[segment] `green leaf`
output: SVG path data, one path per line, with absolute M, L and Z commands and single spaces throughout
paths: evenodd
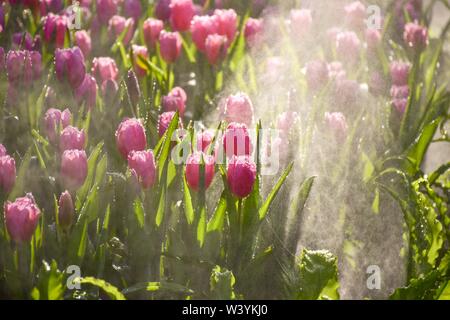
M 450 281 L 447 281 L 447 283 L 445 285 L 437 298 L 439 300 L 450 300 Z
M 105 293 L 107 293 L 110 298 L 116 300 L 126 300 L 125 296 L 114 286 L 107 282 L 101 279 L 99 279 L 92 277 L 86 277 L 82 278 L 78 278 L 73 281 L 80 283 L 81 284 L 90 284 L 102 289 Z
M 210 279 L 210 290 L 212 299 L 219 300 L 232 300 L 236 298 L 234 291 L 235 278 L 232 272 L 226 269 L 219 266 L 215 266 L 212 271 Z
M 53 259 L 51 265 L 44 261 L 43 260 L 43 265 L 39 273 L 37 286 L 32 290 L 32 298 L 36 300 L 62 300 L 66 289 L 66 286 L 64 282 L 64 276 L 62 272 L 58 270 L 56 261 Z
M 187 184 L 186 179 L 184 174 L 183 176 L 183 183 L 184 199 L 183 206 L 184 204 L 185 213 L 188 224 L 190 225 L 193 223 L 194 219 L 194 215 L 195 215 L 192 203 L 192 200 L 188 185 Z
M 152 292 L 160 291 L 177 293 L 192 294 L 194 293 L 194 291 L 182 285 L 171 282 L 163 281 L 161 282 L 151 282 L 139 283 L 123 290 L 122 293 L 126 295 L 132 293 L 139 291 L 144 290 Z
M 137 221 L 140 228 L 143 228 L 144 226 L 145 217 L 143 204 L 141 200 L 138 198 L 134 201 L 133 205 L 135 216 Z
M 207 231 L 208 233 L 216 231 L 220 232 L 223 228 L 227 206 L 227 196 L 226 191 L 223 191 L 221 197 L 214 213 L 211 219 L 208 223 L 207 227 Z
M 161 193 L 158 208 L 155 222 L 158 227 L 161 225 L 164 216 L 166 201 L 166 188 L 162 186 Z
M 205 239 L 206 229 L 206 208 L 207 207 L 203 206 L 200 208 L 200 212 L 199 221 L 197 227 L 197 239 L 199 243 L 200 247 L 202 247 L 204 243 Z
M 435 293 L 439 286 L 439 273 L 436 271 L 432 271 L 426 275 L 410 281 L 409 285 L 405 287 L 396 289 L 390 297 L 391 300 L 415 300 L 432 299 Z

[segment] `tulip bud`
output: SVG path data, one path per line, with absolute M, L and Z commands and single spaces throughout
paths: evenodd
M 19 33 L 14 33 L 12 39 L 12 48 L 16 50 L 24 49 L 29 51 L 33 50 L 34 45 L 32 36 L 27 32 L 17 32 Z
M 205 52 L 205 47 L 206 39 L 209 35 L 217 33 L 218 29 L 217 17 L 213 15 L 214 16 L 194 16 L 193 20 L 192 20 L 190 29 L 192 34 L 192 39 L 197 48 L 201 52 Z
M 170 6 L 171 0 L 159 0 L 157 4 L 156 3 L 155 13 L 156 17 L 161 20 L 164 21 L 166 21 L 170 19 L 171 11 Z
M 307 63 L 306 68 L 306 78 L 308 86 L 311 90 L 315 91 L 319 90 L 325 86 L 329 80 L 329 68 L 328 64 L 324 61 L 318 60 Z
M 347 135 L 348 127 L 345 116 L 341 113 L 339 112 L 327 113 L 329 112 L 325 113 L 325 120 L 329 128 L 333 131 L 335 135 L 338 140 L 342 140 L 345 139 L 346 135 Z
M 122 156 L 126 159 L 131 151 L 140 151 L 145 150 L 147 142 L 146 139 L 145 130 L 139 119 L 132 118 L 131 119 L 127 119 L 121 122 L 115 134 L 117 147 Z
M 170 91 L 168 95 L 163 97 L 162 99 L 162 103 L 163 109 L 165 112 L 174 111 L 179 111 L 180 117 L 183 117 L 186 106 L 187 96 L 184 90 L 180 87 L 175 87 Z
M 337 34 L 336 41 L 336 51 L 338 55 L 342 60 L 347 61 L 356 60 L 359 58 L 361 43 L 356 33 L 352 32 L 341 32 Z
M 97 80 L 98 79 L 101 84 L 107 80 L 117 80 L 119 72 L 118 68 L 116 64 L 115 60 L 109 57 L 98 57 L 93 59 L 92 67 L 91 72 Z
M 130 17 L 132 17 L 135 21 L 139 20 L 142 13 L 141 1 L 139 0 L 127 0 L 125 1 L 124 1 L 123 5 L 125 16 Z
M 233 156 L 228 164 L 227 171 L 227 179 L 228 185 L 232 194 L 241 199 L 247 197 L 252 192 L 253 188 L 256 178 L 256 165 L 253 161 L 250 156 Z
M 87 57 L 90 55 L 92 49 L 91 38 L 89 34 L 84 30 L 80 30 L 75 32 L 75 44 L 80 48 L 83 53 L 84 56 Z
M 228 126 L 225 132 L 223 139 L 223 147 L 227 157 L 230 158 L 234 155 L 239 156 L 246 155 L 250 155 L 252 152 L 252 145 L 249 133 L 247 128 L 245 124 L 232 122 Z
M 128 45 L 132 38 L 134 34 L 135 30 L 134 31 L 135 22 L 133 18 L 129 18 L 127 19 L 121 16 L 115 15 L 109 21 L 108 30 L 111 40 L 115 41 L 126 29 L 127 31 L 122 41 L 124 45 Z
M 128 166 L 134 173 L 144 190 L 153 186 L 156 180 L 156 167 L 154 155 L 150 149 L 146 151 L 131 151 L 128 155 Z
M 84 79 L 82 83 L 75 91 L 75 97 L 78 103 L 80 103 L 85 102 L 88 109 L 92 109 L 96 104 L 97 90 L 98 90 L 97 85 L 95 78 L 90 75 L 91 74 L 86 74 Z
M 65 40 L 66 33 L 68 29 L 68 24 L 67 17 L 63 16 L 57 15 L 51 13 L 45 17 L 43 29 L 44 37 L 45 42 L 49 43 L 54 40 L 57 48 L 63 48 Z
M 225 106 L 224 110 L 225 120 L 229 123 L 233 122 L 242 123 L 249 127 L 252 125 L 254 112 L 253 105 L 249 97 L 245 93 L 240 92 L 235 95 L 231 95 L 227 98 L 225 102 Z
M 213 130 L 206 130 L 201 132 L 197 133 L 196 137 L 197 151 L 206 153 L 212 142 L 214 140 L 215 134 Z
M 192 0 L 172 0 L 170 6 L 170 19 L 171 25 L 173 30 L 178 31 L 186 31 L 189 29 L 191 21 L 195 14 L 195 9 Z
M 424 49 L 428 44 L 428 32 L 427 28 L 420 25 L 416 22 L 412 23 L 405 24 L 403 38 L 408 47 L 420 51 Z
M 291 33 L 296 37 L 300 38 L 304 38 L 309 32 L 311 28 L 313 21 L 311 13 L 311 10 L 303 9 L 293 9 L 290 13 L 290 19 Z
M 69 192 L 65 190 L 61 195 L 59 199 L 59 206 L 58 219 L 59 225 L 62 229 L 66 230 L 70 228 L 72 224 L 74 219 L 75 211 L 72 198 Z
M 256 43 L 261 35 L 261 34 L 263 30 L 263 23 L 261 19 L 259 19 L 249 18 L 246 23 L 245 25 L 244 32 L 244 36 L 248 44 L 252 45 Z
M 144 37 L 146 44 L 149 48 L 154 48 L 159 38 L 159 36 L 164 27 L 164 25 L 163 21 L 151 18 L 149 18 L 143 22 L 143 31 Z
M 132 106 L 136 106 L 139 102 L 139 101 L 141 94 L 139 84 L 135 74 L 133 70 L 130 69 L 127 74 L 126 82 L 128 93 Z
M 361 2 L 357 1 L 355 1 L 345 6 L 345 18 L 348 25 L 356 30 L 359 30 L 363 28 L 365 22 L 366 16 L 366 7 Z
M 200 179 L 200 165 L 203 161 L 204 165 L 204 186 L 206 190 L 211 184 L 214 177 L 214 171 L 215 165 L 214 157 L 200 152 L 195 152 L 189 156 L 186 163 L 186 167 L 185 174 L 187 183 L 190 188 L 195 191 L 199 191 L 201 182 Z
M 175 112 L 165 112 L 161 114 L 158 119 L 158 132 L 160 137 L 162 137 L 164 135 L 173 119 L 174 115 L 175 117 Z M 179 124 L 180 126 L 182 125 L 180 124 Z
M 394 99 L 392 102 L 392 106 L 393 104 L 394 108 L 399 115 L 403 115 L 406 110 L 407 105 L 408 103 L 408 99 Z
M 172 63 L 176 61 L 180 55 L 181 51 L 182 41 L 180 35 L 176 32 L 170 32 L 162 31 L 159 38 L 160 44 L 160 52 L 163 59 L 168 63 Z
M 7 155 L 7 151 L 3 144 L 0 144 L 0 157 L 2 157 L 6 155 Z
M 218 27 L 217 32 L 219 34 L 227 37 L 226 46 L 228 48 L 235 38 L 237 33 L 237 16 L 236 12 L 232 9 L 216 9 L 214 12 L 214 16 L 216 16 L 217 22 Z
M 215 65 L 221 60 L 224 59 L 227 53 L 227 47 L 226 45 L 227 41 L 227 37 L 216 34 L 208 36 L 205 43 L 205 51 L 207 59 L 210 64 Z
M 138 56 L 140 56 L 145 59 L 148 59 L 148 51 L 146 47 L 144 46 L 133 45 L 132 47 L 133 53 L 133 61 L 134 69 L 136 73 L 137 76 L 141 78 L 147 75 L 147 71 L 139 66 L 138 61 Z
M 409 84 L 408 83 L 409 74 L 411 66 L 407 63 L 406 63 L 399 61 L 395 61 L 391 63 L 390 68 L 390 72 L 392 80 L 392 83 L 397 86 L 401 86 Z
M 9 84 L 15 87 L 22 85 L 29 86 L 33 83 L 33 80 L 37 80 L 40 76 L 42 72 L 41 55 L 37 52 L 24 50 L 16 51 L 10 50 L 6 57 L 6 66 L 8 77 Z
M 57 49 L 55 53 L 55 68 L 57 77 L 59 81 L 63 81 L 66 79 L 73 89 L 78 88 L 83 82 L 85 80 L 86 70 L 83 54 L 79 47 L 74 47 L 67 49 Z
M 0 191 L 2 191 L 7 194 L 11 191 L 15 183 L 16 177 L 16 169 L 15 162 L 14 158 L 10 157 L 11 156 L 6 155 L 6 151 L 4 156 L 0 156 Z
M 107 24 L 110 19 L 117 13 L 118 1 L 116 0 L 97 0 L 97 13 L 99 20 L 101 24 Z
M 47 136 L 49 140 L 52 144 L 57 144 L 57 137 L 59 134 L 59 130 L 66 128 L 70 124 L 71 120 L 71 115 L 70 110 L 66 109 L 62 112 L 57 109 L 51 108 L 44 114 L 44 121 L 45 131 Z
M 76 128 L 72 126 L 68 126 L 61 132 L 60 139 L 60 151 L 63 152 L 67 150 L 75 149 L 78 150 L 83 150 L 85 145 L 86 139 L 85 134 L 83 130 L 79 130 Z
M 27 197 L 18 198 L 13 202 L 7 202 L 4 207 L 4 215 L 6 228 L 11 239 L 17 244 L 26 243 L 30 242 L 38 223 L 39 218 L 41 213 L 34 200 L 31 194 L 27 194 Z
M 68 190 L 74 191 L 80 188 L 84 183 L 87 176 L 88 167 L 87 158 L 86 154 L 84 150 L 67 150 L 63 152 L 61 160 L 61 176 L 63 184 Z

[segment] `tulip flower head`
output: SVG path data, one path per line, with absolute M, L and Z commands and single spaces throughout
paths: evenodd
M 219 35 L 226 36 L 227 39 L 226 44 L 227 49 L 231 45 L 236 37 L 238 24 L 237 20 L 237 16 L 236 12 L 232 9 L 216 9 L 213 15 L 217 17 L 217 32 Z
M 173 30 L 178 31 L 187 31 L 190 27 L 191 21 L 195 14 L 195 9 L 192 0 L 172 0 L 170 4 L 170 22 Z
M 84 183 L 87 176 L 88 167 L 87 158 L 86 154 L 84 150 L 67 150 L 63 152 L 61 159 L 61 176 L 63 185 L 69 190 L 74 191 L 78 190 Z
M 75 44 L 80 48 L 83 53 L 84 56 L 87 57 L 90 55 L 92 48 L 91 38 L 87 31 L 83 30 L 80 30 L 75 32 Z
M 180 55 L 181 51 L 182 41 L 180 35 L 176 32 L 170 32 L 162 31 L 159 36 L 160 48 L 160 52 L 163 59 L 168 63 L 172 63 L 176 61 Z
M 44 120 L 45 131 L 49 140 L 52 144 L 56 144 L 58 136 L 59 136 L 59 132 L 65 128 L 70 125 L 72 116 L 68 108 L 61 112 L 60 110 L 51 108 L 45 113 Z
M 206 15 L 207 16 L 196 16 L 192 19 L 190 28 L 192 36 L 192 39 L 197 48 L 201 52 L 205 52 L 205 48 L 206 40 L 209 35 L 216 34 L 218 31 L 218 26 L 217 17 L 214 15 L 210 16 Z
M 252 151 L 252 144 L 250 136 L 246 125 L 241 123 L 232 122 L 228 126 L 223 137 L 223 147 L 227 158 L 231 158 L 234 155 L 238 156 L 247 155 L 251 155 Z
M 392 80 L 392 83 L 397 86 L 401 86 L 406 85 L 408 84 L 408 80 L 411 67 L 409 63 L 407 63 L 399 61 L 395 61 L 391 63 L 390 68 L 390 72 Z
M 74 219 L 75 211 L 73 201 L 71 196 L 69 192 L 66 189 L 66 191 L 62 193 L 59 199 L 58 205 L 59 209 L 58 214 L 58 222 L 60 227 L 64 230 L 66 230 L 70 228 L 73 223 Z
M 67 126 L 61 133 L 59 142 L 60 144 L 60 151 L 63 152 L 70 149 L 83 150 L 86 142 L 86 139 L 85 134 L 83 130 L 80 130 L 72 126 Z
M 77 88 L 82 84 L 85 79 L 86 71 L 84 56 L 79 46 L 67 49 L 57 49 L 55 53 L 55 65 L 56 75 L 59 81 L 67 81 L 73 89 Z
M 135 118 L 127 119 L 122 121 L 117 130 L 115 135 L 117 147 L 124 159 L 128 159 L 128 154 L 132 151 L 141 151 L 145 150 L 147 142 L 146 139 L 145 130 L 140 120 Z
M 233 156 L 228 164 L 227 171 L 227 179 L 228 185 L 232 194 L 241 199 L 247 197 L 252 192 L 253 188 L 256 178 L 256 165 L 252 159 L 248 156 Z
M 132 173 L 139 182 L 143 189 L 147 189 L 153 186 L 156 180 L 156 168 L 155 159 L 152 150 L 148 150 L 146 151 L 131 151 L 128 155 L 128 165 Z
M 157 42 L 158 42 L 159 36 L 164 27 L 164 24 L 162 20 L 155 19 L 151 18 L 149 18 L 143 22 L 143 32 L 144 38 L 146 43 L 149 48 L 153 48 L 155 47 Z
M 4 155 L 0 157 L 0 193 L 8 194 L 14 186 L 16 179 L 16 167 L 14 158 L 6 154 L 6 150 L 4 150 Z
M 31 194 L 27 194 L 27 197 L 18 198 L 13 202 L 6 202 L 4 208 L 4 215 L 6 228 L 11 239 L 17 244 L 29 243 L 36 229 L 41 212 Z
M 428 36 L 428 31 L 426 27 L 420 25 L 416 22 L 412 23 L 405 24 L 403 37 L 407 46 L 415 50 L 420 51 L 424 49 L 429 43 Z
M 200 152 L 195 152 L 189 156 L 186 163 L 186 167 L 185 174 L 188 185 L 192 190 L 196 191 L 200 190 L 201 181 L 200 180 L 201 176 L 200 171 L 201 167 L 201 163 L 203 163 L 204 169 L 204 186 L 206 190 L 211 184 L 214 177 L 214 157 Z
M 238 93 L 234 95 L 230 95 L 227 99 L 226 98 L 224 111 L 225 119 L 228 123 L 234 122 L 238 123 L 242 123 L 249 127 L 252 125 L 254 116 L 254 110 L 253 105 L 250 99 L 246 94 L 242 93 Z
M 162 98 L 162 102 L 163 110 L 166 112 L 174 111 L 178 111 L 180 115 L 180 117 L 183 117 L 185 110 L 186 106 L 187 96 L 184 90 L 180 87 L 175 87 L 170 91 L 168 95 Z

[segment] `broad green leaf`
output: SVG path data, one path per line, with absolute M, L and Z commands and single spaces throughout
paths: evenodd
M 39 273 L 38 281 L 37 285 L 33 290 L 31 295 L 33 299 L 38 300 L 59 300 L 63 299 L 63 296 L 66 289 L 66 284 L 64 280 L 64 276 L 62 272 L 58 270 L 56 261 L 52 259 L 51 265 L 44 261 L 43 260 L 43 265 Z
M 436 271 L 432 271 L 426 275 L 416 279 L 411 280 L 408 286 L 402 288 L 396 289 L 390 297 L 391 300 L 416 300 L 431 299 L 434 297 L 435 293 L 439 286 L 439 273 Z

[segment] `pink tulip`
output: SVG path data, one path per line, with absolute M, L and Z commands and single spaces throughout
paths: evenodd
M 128 155 L 128 165 L 132 172 L 138 180 L 144 189 L 148 189 L 154 185 L 156 180 L 156 168 L 155 159 L 152 150 L 148 150 L 146 151 L 131 151 Z
M 367 29 L 365 34 L 366 36 L 366 40 L 368 49 L 370 50 L 374 50 L 379 46 L 381 42 L 382 36 L 379 30 L 370 28 L 368 29 Z
M 291 33 L 296 37 L 302 38 L 306 36 L 309 32 L 311 28 L 313 21 L 312 17 L 311 10 L 305 9 L 295 9 L 290 11 L 290 15 Z
M 25 49 L 30 51 L 33 50 L 34 45 L 34 41 L 31 35 L 27 32 L 17 32 L 19 33 L 14 33 L 12 37 L 12 48 L 15 50 Z
M 170 32 L 162 31 L 159 38 L 160 44 L 160 52 L 163 59 L 168 63 L 172 63 L 176 61 L 180 55 L 181 51 L 182 41 L 179 33 L 175 32 Z
M 183 117 L 185 110 L 186 106 L 187 96 L 184 90 L 180 87 L 176 87 L 171 90 L 167 96 L 163 96 L 162 101 L 163 110 L 166 112 L 171 111 L 178 111 L 180 115 L 180 117 Z
M 208 61 L 211 65 L 215 65 L 226 57 L 227 51 L 227 37 L 217 34 L 213 34 L 206 37 L 205 48 L 205 53 Z
M 29 86 L 36 80 L 41 76 L 42 70 L 42 65 L 40 52 L 23 50 L 19 51 L 14 51 L 10 50 L 6 56 L 6 65 L 8 80 L 11 85 L 15 87 L 22 85 Z
M 324 61 L 320 60 L 313 60 L 315 61 L 308 62 L 306 66 L 306 78 L 309 88 L 314 91 L 320 90 L 322 88 L 328 83 L 330 77 L 330 73 L 328 64 Z
M 63 48 L 64 46 L 66 34 L 68 30 L 68 22 L 67 17 L 63 16 L 57 15 L 50 13 L 45 18 L 43 27 L 44 39 L 45 42 L 50 43 L 54 40 L 57 48 Z
M 75 214 L 75 211 L 73 201 L 71 196 L 69 192 L 66 189 L 66 191 L 62 193 L 59 199 L 58 205 L 59 209 L 58 214 L 58 222 L 60 227 L 64 230 L 66 230 L 70 228 L 73 223 Z
M 406 99 L 409 97 L 410 91 L 409 87 L 406 85 L 404 86 L 392 86 L 391 89 L 390 93 L 392 98 L 395 99 Z
M 355 1 L 345 6 L 345 18 L 348 25 L 356 30 L 361 30 L 364 25 L 364 24 L 366 17 L 366 7 L 361 2 L 357 1 Z
M 155 8 L 155 14 L 157 18 L 163 21 L 165 21 L 169 20 L 171 15 L 171 11 L 170 6 L 171 0 L 159 0 Z
M 429 41 L 428 38 L 428 29 L 425 27 L 420 25 L 416 22 L 412 23 L 405 24 L 403 37 L 405 42 L 409 47 L 419 51 L 423 50 L 427 46 Z
M 214 14 L 217 18 L 218 31 L 216 32 L 219 34 L 227 37 L 226 47 L 228 48 L 235 38 L 237 33 L 237 29 L 238 25 L 236 12 L 232 9 L 215 9 Z
M 163 21 L 151 18 L 149 18 L 143 22 L 143 30 L 144 38 L 146 43 L 149 48 L 153 48 L 155 47 L 157 42 L 158 42 L 159 36 L 164 27 L 164 25 Z
M 7 194 L 11 191 L 15 183 L 16 177 L 16 172 L 15 159 L 8 155 L 2 155 L 4 156 L 0 156 L 0 192 L 2 191 Z
M 44 119 L 45 131 L 47 136 L 49 140 L 52 144 L 57 144 L 57 138 L 59 135 L 59 131 L 65 128 L 70 125 L 72 115 L 68 109 L 61 111 L 57 109 L 51 108 L 45 113 Z
M 133 18 L 126 18 L 121 16 L 115 15 L 109 20 L 108 29 L 109 34 L 111 39 L 115 41 L 125 30 L 127 30 L 125 35 L 122 41 L 124 45 L 128 45 L 132 38 L 135 32 L 134 28 L 135 26 L 135 22 Z
M 245 124 L 233 122 L 227 126 L 225 133 L 223 137 L 223 146 L 226 156 L 230 159 L 233 155 L 238 156 L 247 155 L 251 155 L 252 151 L 252 144 L 250 136 L 247 128 Z
M 87 176 L 88 168 L 87 158 L 86 154 L 84 150 L 67 150 L 63 152 L 61 159 L 61 176 L 63 184 L 67 189 L 74 191 L 80 188 L 84 183 Z
M 408 99 L 394 99 L 392 102 L 394 108 L 399 115 L 403 115 L 406 110 L 408 102 Z
M 253 188 L 256 178 L 256 165 L 252 159 L 248 156 L 233 156 L 228 164 L 227 173 L 227 179 L 228 185 L 232 194 L 241 199 L 247 197 L 252 192 Z
M 27 194 L 27 197 L 18 198 L 13 202 L 6 202 L 4 208 L 5 225 L 10 237 L 16 244 L 29 243 L 36 229 L 41 212 L 31 194 Z
M 84 56 L 87 57 L 90 55 L 92 49 L 91 38 L 89 34 L 84 30 L 80 30 L 75 32 L 75 43 L 81 50 L 82 51 Z
M 406 4 L 404 0 L 396 0 L 395 3 L 394 12 L 393 16 L 396 20 L 396 25 L 398 32 L 403 32 L 406 21 L 405 20 L 405 11 L 411 20 L 409 21 L 416 21 L 420 20 L 421 16 L 422 8 L 422 0 L 406 0 Z
M 45 16 L 46 15 L 50 12 L 55 13 L 57 13 L 63 10 L 64 7 L 63 0 L 41 0 L 40 3 L 40 12 L 41 16 Z
M 215 162 L 214 157 L 200 152 L 195 152 L 189 156 L 186 163 L 186 167 L 185 174 L 187 183 L 190 188 L 195 191 L 199 191 L 201 182 L 200 179 L 200 165 L 203 160 L 204 166 L 204 186 L 206 190 L 211 184 L 214 177 Z
M 126 159 L 131 151 L 142 151 L 146 149 L 146 143 L 147 145 L 145 130 L 140 120 L 134 118 L 130 118 L 132 119 L 127 119 L 121 122 L 115 134 L 117 147 L 122 156 Z
M 60 139 L 60 151 L 63 152 L 67 150 L 75 149 L 78 150 L 83 150 L 86 142 L 86 138 L 85 134 L 83 130 L 79 130 L 76 128 L 72 126 L 68 126 L 61 132 Z
M 147 75 L 147 71 L 141 67 L 138 63 L 138 56 L 140 56 L 145 59 L 148 59 L 149 55 L 148 53 L 148 49 L 144 46 L 133 45 L 132 47 L 133 53 L 133 65 L 137 76 L 141 78 L 146 76 Z
M 97 85 L 95 78 L 89 74 L 86 74 L 84 79 L 82 83 L 75 91 L 75 97 L 77 101 L 79 104 L 84 102 L 89 110 L 96 106 L 96 101 L 98 88 Z
M 108 99 L 114 98 L 119 89 L 119 86 L 116 81 L 111 79 L 108 79 L 102 83 L 101 88 L 103 96 L 109 101 Z
M 260 37 L 263 30 L 263 21 L 260 19 L 249 18 L 246 23 L 245 26 L 244 31 L 244 35 L 247 42 L 251 45 L 252 45 L 257 42 Z
M 86 72 L 84 57 L 82 52 L 79 47 L 75 47 L 67 49 L 57 49 L 55 53 L 55 65 L 56 75 L 59 81 L 63 81 L 67 79 L 68 82 L 71 86 L 74 89 L 78 88 L 83 82 L 85 78 Z
M 249 97 L 241 92 L 234 95 L 230 95 L 226 100 L 224 110 L 225 120 L 229 123 L 235 122 L 244 124 L 248 127 L 252 125 L 254 112 L 253 105 Z
M 214 34 L 218 32 L 218 26 L 217 17 L 213 15 L 214 16 L 195 16 L 192 20 L 190 29 L 192 34 L 192 39 L 197 48 L 201 52 L 205 52 L 205 44 L 206 40 L 209 35 Z
M 124 12 L 126 17 L 132 17 L 135 21 L 139 20 L 142 13 L 142 9 L 141 2 L 140 0 L 127 0 L 123 2 L 123 6 Z
M 214 139 L 215 135 L 215 134 L 214 130 L 207 130 L 199 132 L 198 132 L 196 136 L 196 141 L 197 151 L 206 153 L 206 152 L 210 146 Z
M 390 72 L 393 84 L 399 86 L 407 85 L 408 83 L 409 74 L 410 70 L 411 67 L 409 63 L 407 63 L 400 61 L 393 61 L 390 66 Z
M 116 0 L 97 0 L 97 10 L 96 10 L 99 20 L 101 24 L 107 24 L 110 19 L 115 15 L 116 15 L 118 7 L 118 1 Z
M 360 53 L 361 43 L 356 33 L 352 32 L 341 32 L 337 34 L 336 43 L 336 50 L 339 57 L 346 61 L 353 61 L 358 59 Z
M 172 0 L 170 6 L 170 20 L 173 31 L 185 31 L 189 30 L 190 25 L 191 21 L 195 14 L 195 9 L 192 0 Z
M 175 112 L 171 111 L 173 112 L 165 112 L 160 115 L 158 121 L 158 132 L 160 137 L 162 137 L 164 135 L 173 119 L 174 115 L 175 117 Z
M 327 113 L 329 112 L 325 113 L 325 120 L 328 126 L 334 133 L 337 139 L 341 140 L 345 139 L 346 135 L 347 135 L 348 127 L 345 116 L 341 113 L 339 112 Z
M 97 80 L 98 79 L 101 84 L 107 80 L 117 80 L 118 78 L 119 71 L 117 66 L 115 60 L 109 57 L 98 57 L 93 59 L 91 72 Z

